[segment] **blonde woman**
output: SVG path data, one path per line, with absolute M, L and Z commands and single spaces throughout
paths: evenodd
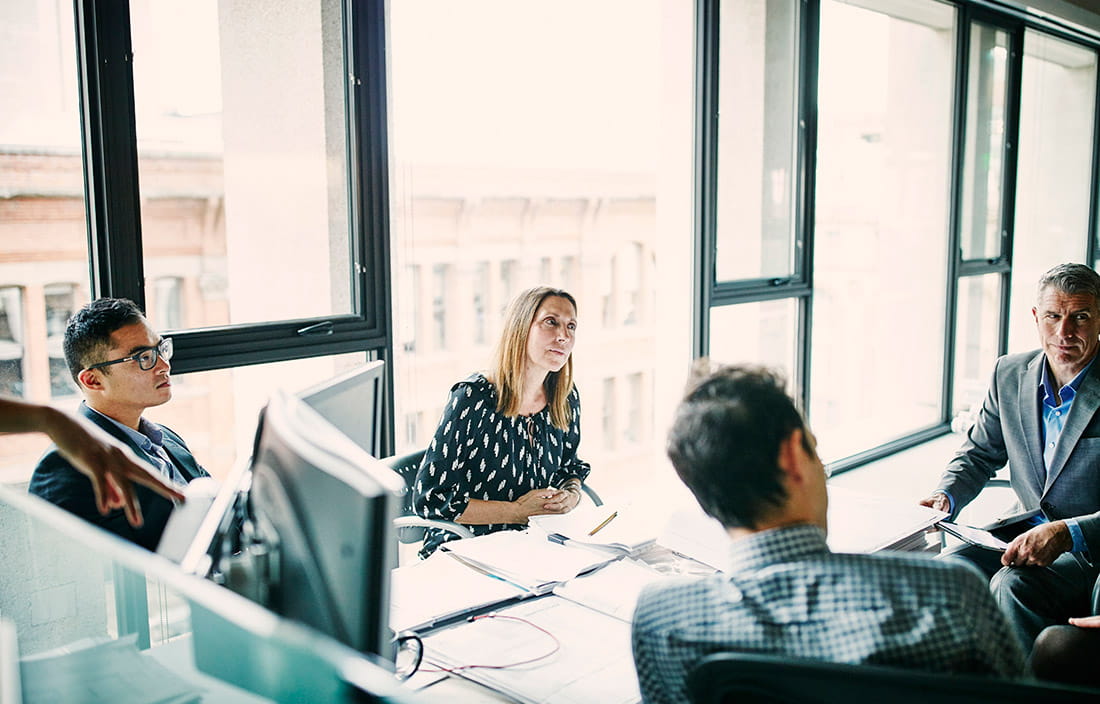
M 522 292 L 510 305 L 491 371 L 476 373 L 454 385 L 432 441 L 427 449 L 414 486 L 415 512 L 425 517 L 454 521 L 468 526 L 476 536 L 503 529 L 523 529 L 531 515 L 565 513 L 575 508 L 580 498 L 581 482 L 588 476 L 591 467 L 577 456 L 580 434 L 580 399 L 573 382 L 572 352 L 577 326 L 576 300 L 566 291 L 540 286 Z M 429 529 L 420 554 L 425 558 L 454 534 Z

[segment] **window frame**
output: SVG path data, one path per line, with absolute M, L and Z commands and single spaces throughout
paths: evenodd
M 950 154 L 950 191 L 945 303 L 944 350 L 940 422 L 830 463 L 830 470 L 836 475 L 951 432 L 957 332 L 957 305 L 961 280 L 993 273 L 1000 276 L 1001 298 L 998 325 L 998 355 L 1007 353 L 1016 201 L 1016 176 L 1025 31 L 1038 31 L 1100 53 L 1100 30 L 1083 29 L 1052 16 L 1035 14 L 991 0 L 939 0 L 956 9 L 954 100 Z M 796 147 L 795 212 L 792 245 L 802 244 L 802 256 L 796 260 L 794 277 L 719 282 L 716 278 L 717 216 L 719 48 L 719 0 L 696 0 L 695 37 L 694 195 L 693 208 L 696 253 L 692 296 L 699 306 L 693 319 L 693 355 L 698 358 L 710 354 L 710 312 L 716 307 L 783 298 L 799 298 L 796 369 L 792 392 L 804 409 L 809 409 L 813 285 L 814 213 L 817 125 L 817 74 L 821 0 L 801 0 L 799 13 L 798 102 L 799 137 Z M 1010 56 L 1007 74 L 1006 137 L 1001 214 L 1004 233 L 1000 257 L 963 259 L 961 244 L 961 212 L 968 92 L 970 32 L 975 21 L 1009 32 Z M 1090 191 L 1086 261 L 1097 267 L 1100 256 L 1100 74 L 1098 70 L 1092 146 L 1093 181 Z M 857 3 L 875 9 L 872 0 Z
M 387 123 L 386 16 L 384 0 L 342 0 L 345 67 L 345 99 L 348 135 L 347 174 L 352 314 L 314 317 L 172 331 L 175 344 L 174 370 L 180 374 L 362 351 L 367 359 L 392 359 Z M 109 0 L 76 0 L 76 35 L 85 185 L 87 199 L 89 260 L 92 297 L 127 297 L 145 309 L 145 300 L 130 16 L 128 3 Z M 387 402 L 384 451 L 392 449 L 393 419 Z M 392 368 L 387 365 L 387 398 L 393 394 Z

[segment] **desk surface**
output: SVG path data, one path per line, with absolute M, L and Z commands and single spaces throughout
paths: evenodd
M 931 522 L 917 512 L 901 511 L 904 507 L 892 499 L 884 499 L 880 504 L 845 490 L 840 490 L 831 505 L 830 519 L 834 524 L 845 520 L 845 525 L 836 527 L 847 547 L 871 546 L 862 551 L 868 552 L 880 549 L 890 544 L 926 545 L 923 541 L 917 540 Z M 689 531 L 703 530 L 710 531 L 707 535 L 699 537 L 698 549 L 706 554 L 702 562 L 687 557 L 659 544 L 654 545 L 636 557 L 661 573 L 672 575 L 706 575 L 715 572 L 709 564 L 717 562 L 724 553 L 723 543 L 729 544 L 719 526 L 719 536 L 713 532 L 713 527 L 699 528 L 700 523 Z M 476 704 L 520 701 L 488 687 L 455 675 L 409 682 L 431 699 L 440 701 Z M 859 536 L 860 532 L 874 531 L 880 520 L 887 521 L 878 535 Z M 933 552 L 938 542 L 928 542 L 926 550 Z M 846 511 L 846 507 L 858 508 L 858 514 Z M 891 513 L 890 504 L 896 504 L 897 512 Z M 690 547 L 680 552 L 691 553 Z M 669 513 L 665 513 L 675 518 L 677 513 Z M 702 515 L 696 506 L 695 511 Z

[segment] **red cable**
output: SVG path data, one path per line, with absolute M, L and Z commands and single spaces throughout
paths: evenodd
M 561 644 L 558 638 L 548 631 L 537 624 L 519 617 L 491 613 L 487 613 L 467 619 L 471 622 L 487 618 L 505 619 L 526 624 L 536 629 L 551 638 L 554 644 L 553 649 L 546 653 L 529 659 L 501 665 L 486 665 L 478 664 L 462 665 L 451 668 L 420 668 L 420 672 L 441 672 L 452 673 L 462 670 L 479 668 L 484 669 L 503 669 L 533 663 L 551 656 L 560 650 Z

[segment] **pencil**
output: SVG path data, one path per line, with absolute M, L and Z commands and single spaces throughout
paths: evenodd
M 617 511 L 615 511 L 598 525 L 590 531 L 589 531 L 588 535 L 591 536 L 595 534 L 603 528 L 614 519 L 617 515 Z

